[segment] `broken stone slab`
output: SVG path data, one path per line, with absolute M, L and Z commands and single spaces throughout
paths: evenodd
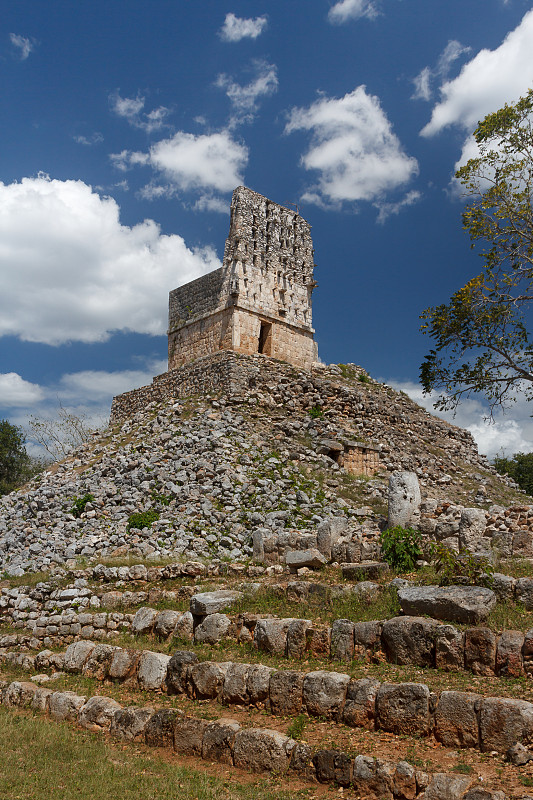
M 419 484 L 416 473 L 407 471 L 397 471 L 392 473 L 389 480 L 388 499 L 388 518 L 387 527 L 390 528 L 397 526 L 407 527 L 418 519 L 421 500 L 421 496 Z
M 277 773 L 284 773 L 288 768 L 292 751 L 296 744 L 294 740 L 276 731 L 257 728 L 251 728 L 237 731 L 234 744 L 234 763 L 236 767 L 258 771 L 273 771 Z
M 374 580 L 378 579 L 388 572 L 390 568 L 388 562 L 365 561 L 358 563 L 344 563 L 340 565 L 343 578 L 350 581 L 359 581 Z
M 294 572 L 303 567 L 314 569 L 318 569 L 328 562 L 326 558 L 317 548 L 311 548 L 304 550 L 288 550 L 285 555 L 285 562 L 291 571 Z
M 327 560 L 330 560 L 332 555 L 332 547 L 343 534 L 345 531 L 348 523 L 346 517 L 332 517 L 321 522 L 317 529 L 317 548 Z
M 453 586 L 413 586 L 399 589 L 398 596 L 402 610 L 406 615 L 419 616 L 427 615 L 433 618 L 453 622 L 471 624 L 478 624 L 486 620 L 497 601 L 496 594 L 490 589 L 484 587 L 470 586 Z
M 466 776 L 452 775 L 444 773 L 434 773 L 423 796 L 425 800 L 463 800 L 464 795 L 471 786 L 473 782 L 473 778 Z
M 195 616 L 204 616 L 217 613 L 230 606 L 243 596 L 243 592 L 228 590 L 215 590 L 217 591 L 197 593 L 190 598 L 190 612 Z
M 102 643 L 98 643 L 90 653 L 84 663 L 81 670 L 83 675 L 99 680 L 103 680 L 107 677 L 109 669 L 114 654 L 119 648 L 118 647 Z

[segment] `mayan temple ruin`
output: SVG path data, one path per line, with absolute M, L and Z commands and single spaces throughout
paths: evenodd
M 315 283 L 313 277 L 314 264 L 310 225 L 297 213 L 271 201 L 259 194 L 241 186 L 234 190 L 231 205 L 230 230 L 226 242 L 222 267 L 171 292 L 169 297 L 168 370 L 221 350 L 227 350 L 250 355 L 261 353 L 307 369 L 317 361 L 317 347 L 313 339 L 311 296 Z

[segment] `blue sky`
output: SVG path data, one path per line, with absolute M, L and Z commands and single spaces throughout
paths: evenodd
M 97 420 L 106 419 L 112 395 L 143 384 L 165 369 L 168 291 L 218 266 L 227 233 L 229 201 L 234 187 L 242 183 L 282 204 L 294 203 L 311 224 L 317 265 L 313 312 L 320 357 L 326 362 L 356 362 L 373 375 L 420 398 L 417 370 L 431 343 L 419 331 L 419 314 L 428 306 L 441 303 L 478 271 L 479 261 L 461 227 L 461 201 L 452 179 L 456 166 L 473 153 L 470 136 L 479 118 L 524 94 L 533 83 L 533 10 L 524 0 L 342 0 L 246 1 L 92 0 L 19 0 L 6 6 L 0 22 L 0 121 L 0 417 L 25 426 L 30 415 L 52 415 L 60 402 Z M 483 407 L 475 400 L 462 405 L 455 421 L 472 429 L 483 452 L 533 450 L 533 429 L 527 405 L 519 399 L 508 415 L 489 428 L 483 422 Z

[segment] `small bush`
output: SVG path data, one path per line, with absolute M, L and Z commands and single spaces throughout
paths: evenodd
M 410 571 L 414 569 L 417 560 L 423 556 L 423 552 L 421 546 L 421 536 L 419 532 L 412 528 L 404 528 L 401 526 L 396 526 L 383 531 L 380 536 L 380 541 L 383 558 L 389 563 L 391 567 L 400 571 Z
M 74 517 L 79 518 L 84 511 L 87 503 L 94 501 L 94 496 L 89 493 L 80 498 L 75 498 L 72 508 L 71 507 L 70 512 Z
M 459 553 L 442 544 L 435 544 L 432 549 L 432 554 L 435 561 L 435 569 L 439 577 L 439 585 L 444 586 L 458 583 L 462 585 L 491 587 L 493 581 L 494 567 L 487 558 L 476 556 L 466 548 Z
M 299 714 L 293 721 L 289 727 L 287 731 L 288 736 L 292 738 L 297 740 L 301 739 L 303 733 L 308 722 L 308 718 L 303 714 Z
M 151 509 L 144 512 L 136 512 L 131 514 L 128 519 L 127 528 L 128 531 L 133 528 L 138 529 L 146 528 L 151 526 L 151 524 L 159 519 L 159 514 L 155 509 Z
M 370 379 L 368 375 L 364 373 L 360 373 L 358 377 L 359 382 L 367 384 L 370 383 Z
M 324 413 L 322 408 L 320 405 L 316 405 L 309 410 L 309 416 L 313 419 L 315 419 L 323 417 Z

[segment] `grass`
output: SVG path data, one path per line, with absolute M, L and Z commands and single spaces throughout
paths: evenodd
M 0 707 L 0 735 L 2 739 L 2 757 L 0 761 L 0 796 L 4 800 L 69 800 L 76 797 L 82 800 L 144 800 L 184 800 L 192 797 L 198 800 L 289 800 L 295 793 L 283 791 L 273 778 L 252 778 L 249 782 L 238 784 L 233 780 L 209 775 L 203 771 L 182 766 L 142 746 L 124 746 L 83 730 L 26 713 L 9 711 Z

